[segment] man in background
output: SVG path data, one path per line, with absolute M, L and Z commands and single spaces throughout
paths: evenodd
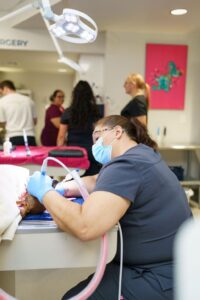
M 4 125 L 6 130 L 6 138 L 9 138 L 13 145 L 24 145 L 23 129 L 24 131 L 24 128 L 27 136 L 29 146 L 36 146 L 36 142 L 35 137 L 34 128 L 37 122 L 37 116 L 35 106 L 33 100 L 26 96 L 20 94 L 16 92 L 15 86 L 13 82 L 9 80 L 5 80 L 0 83 L 0 95 L 3 96 L 0 100 L 0 125 Z

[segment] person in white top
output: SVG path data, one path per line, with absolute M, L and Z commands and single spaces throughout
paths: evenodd
M 32 99 L 26 96 L 20 94 L 16 92 L 15 86 L 13 82 L 9 80 L 5 80 L 0 83 L 0 95 L 3 96 L 0 100 L 0 124 L 5 126 L 6 132 L 6 137 L 9 138 L 13 145 L 24 145 L 23 130 L 25 129 L 29 146 L 36 146 L 36 144 L 34 128 L 37 122 L 37 117 L 35 105 Z

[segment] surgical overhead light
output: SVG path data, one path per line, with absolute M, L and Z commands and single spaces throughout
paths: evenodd
M 58 15 L 53 13 L 50 5 L 49 0 L 41 0 L 38 4 L 42 10 L 44 18 L 49 20 L 55 22 L 54 24 L 50 25 L 50 30 L 56 37 L 68 42 L 75 43 L 91 43 L 96 39 L 98 30 L 96 23 L 89 16 L 82 12 L 77 10 L 71 9 L 63 9 L 62 15 Z
M 0 17 L 0 22 L 8 20 L 19 14 L 23 13 L 29 10 L 34 8 L 39 9 L 44 19 L 55 23 L 49 26 L 49 30 L 54 34 L 54 36 L 68 42 L 75 43 L 89 43 L 94 42 L 97 36 L 98 30 L 96 23 L 89 16 L 82 12 L 77 10 L 71 9 L 63 9 L 62 15 L 58 15 L 53 13 L 49 0 L 38 0 L 31 3 L 15 11 L 10 13 L 6 16 Z
M 39 10 L 50 34 L 53 42 L 59 55 L 59 62 L 63 63 L 68 65 L 77 71 L 81 72 L 82 68 L 76 63 L 69 59 L 64 56 L 62 51 L 56 39 L 59 38 L 63 40 L 68 42 L 81 44 L 84 43 L 89 43 L 94 42 L 97 36 L 98 30 L 96 23 L 89 16 L 84 13 L 77 10 L 71 9 L 64 9 L 62 15 L 57 15 L 53 13 L 49 0 L 36 0 L 31 3 L 15 11 L 10 13 L 6 16 L 0 17 L 0 22 L 3 22 L 29 10 L 34 8 Z M 54 24 L 50 24 L 49 21 L 54 22 Z
M 83 68 L 77 63 L 74 61 L 64 56 L 64 54 L 57 40 L 57 39 L 50 29 L 50 25 L 51 26 L 48 20 L 44 18 L 44 16 L 42 10 L 40 10 L 41 14 L 41 15 L 46 26 L 51 37 L 53 43 L 56 49 L 59 56 L 58 62 L 61 63 L 65 64 L 69 66 L 73 69 L 79 72 L 80 73 L 84 72 Z
M 90 43 L 94 41 L 96 39 L 98 30 L 97 27 L 96 23 L 87 15 L 82 12 L 72 9 L 64 9 L 62 15 L 60 16 L 54 15 L 53 19 L 56 23 L 52 25 L 50 25 L 50 29 L 53 34 L 57 37 L 60 38 L 65 41 L 73 43 Z M 83 22 L 86 21 L 87 23 Z

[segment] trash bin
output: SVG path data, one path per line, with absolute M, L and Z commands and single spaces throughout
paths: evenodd
M 177 177 L 180 181 L 183 181 L 184 179 L 184 168 L 181 166 L 169 166 L 169 167 L 171 170 Z

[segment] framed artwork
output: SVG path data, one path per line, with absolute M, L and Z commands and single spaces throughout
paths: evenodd
M 150 109 L 161 109 L 182 110 L 184 109 L 185 91 L 186 78 L 187 62 L 187 57 L 188 47 L 185 45 L 178 45 L 156 44 L 146 44 L 146 68 L 145 77 L 146 81 L 150 86 L 151 92 Z

